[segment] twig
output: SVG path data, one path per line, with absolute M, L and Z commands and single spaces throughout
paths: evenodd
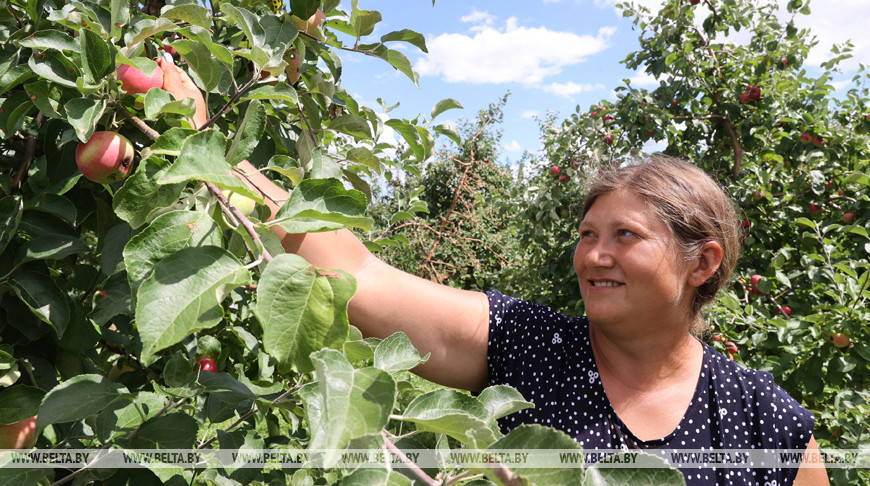
M 116 100 L 113 103 L 116 112 L 129 121 L 138 129 L 152 140 L 156 140 L 159 138 L 160 134 L 149 126 L 143 121 L 129 112 L 129 110 Z
M 244 93 L 259 79 L 259 71 L 255 71 L 255 72 L 251 79 L 236 92 L 219 111 L 197 129 L 201 131 L 206 129 L 213 124 L 230 109 L 241 96 Z
M 16 21 L 18 25 L 19 29 L 23 28 L 23 25 L 21 21 L 15 12 L 11 2 L 8 4 L 8 8 L 10 12 Z
M 84 303 L 91 294 L 95 288 L 99 280 L 103 273 L 102 270 L 98 270 L 93 279 L 89 287 L 84 294 L 80 300 L 80 303 Z
M 206 181 L 205 183 L 210 192 L 216 196 L 222 204 L 227 206 L 232 213 L 259 247 L 260 249 L 262 258 L 267 262 L 271 261 L 272 257 L 259 237 L 252 223 L 238 208 L 231 204 L 227 198 L 215 184 Z
M 385 431 L 382 431 L 381 435 L 387 448 L 397 455 L 420 480 L 425 484 L 429 486 L 439 486 L 440 483 L 428 475 L 418 466 L 414 463 L 396 446 L 389 439 Z
M 36 141 L 36 137 L 33 135 L 27 135 L 26 140 L 25 153 L 14 179 L 13 180 L 11 186 L 11 192 L 16 193 L 20 192 L 25 178 L 31 164 L 35 157 Z M 37 113 L 35 118 L 37 130 L 41 127 L 44 117 L 43 113 L 41 111 Z
M 182 403 L 186 398 L 182 398 L 175 402 L 171 400 L 160 410 L 151 418 L 155 419 L 161 416 Z M 140 424 L 131 433 L 126 436 L 127 439 L 131 439 L 140 429 L 144 421 Z

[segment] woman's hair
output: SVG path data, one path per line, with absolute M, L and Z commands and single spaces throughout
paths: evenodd
M 684 259 L 690 261 L 698 258 L 702 246 L 707 242 L 716 242 L 721 246 L 723 255 L 721 264 L 714 274 L 698 288 L 692 303 L 692 322 L 690 331 L 698 337 L 706 331 L 706 326 L 701 316 L 701 308 L 713 300 L 721 287 L 726 284 L 738 260 L 740 228 L 733 202 L 720 184 L 695 165 L 674 157 L 655 155 L 640 163 L 604 171 L 592 184 L 583 203 L 583 216 L 587 213 L 599 196 L 620 190 L 627 190 L 640 197 L 669 229 Z

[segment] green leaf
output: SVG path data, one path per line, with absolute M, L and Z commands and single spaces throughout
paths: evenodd
M 201 5 L 195 4 L 183 4 L 176 5 L 162 12 L 161 16 L 172 20 L 183 21 L 181 22 L 199 26 L 207 29 L 211 27 L 211 16 L 210 11 Z
M 10 89 L 24 82 L 33 77 L 37 77 L 37 74 L 29 64 L 21 64 L 13 67 L 1 75 L 0 76 L 0 95 L 4 94 Z
M 131 289 L 135 293 L 143 281 L 150 275 L 161 260 L 185 248 L 204 246 L 220 246 L 222 242 L 220 229 L 207 213 L 190 211 L 172 211 L 159 216 L 144 230 L 131 238 L 124 249 L 123 254 Z
M 103 376 L 95 374 L 86 374 L 73 377 L 55 387 L 46 394 L 40 406 L 37 421 L 37 430 L 47 425 L 77 421 L 99 412 L 119 396 L 119 392 L 115 385 Z
M 54 328 L 58 338 L 63 336 L 70 318 L 69 304 L 65 293 L 61 291 L 51 277 L 33 270 L 28 270 L 13 275 L 8 281 L 13 291 L 37 318 L 50 325 Z
M 452 98 L 445 98 L 438 102 L 433 108 L 431 114 L 431 119 L 435 119 L 439 115 L 444 112 L 451 109 L 462 109 L 463 107 L 458 101 Z
M 19 250 L 17 264 L 35 260 L 54 259 L 61 259 L 67 256 L 88 251 L 90 249 L 86 243 L 78 238 L 65 238 L 59 239 L 54 235 L 47 235 L 33 238 L 22 246 Z
M 363 118 L 357 115 L 347 113 L 334 118 L 329 124 L 329 129 L 347 134 L 359 138 L 369 139 L 372 138 L 370 128 L 367 121 Z
M 111 0 L 110 6 L 111 12 L 111 37 L 121 37 L 122 31 L 120 30 L 130 22 L 130 2 L 126 0 Z
M 397 332 L 384 339 L 377 347 L 374 352 L 374 367 L 378 368 L 391 373 L 399 371 L 409 370 L 427 361 L 431 353 L 422 358 L 405 333 L 401 332 Z
M 35 32 L 31 36 L 22 38 L 18 42 L 19 46 L 38 50 L 53 49 L 60 51 L 68 51 L 76 53 L 80 53 L 80 48 L 79 43 L 72 37 L 58 30 L 50 29 L 52 30 L 43 30 Z
M 413 81 L 415 86 L 419 88 L 419 75 L 414 71 L 408 58 L 402 53 L 400 51 L 389 49 L 382 44 L 378 44 L 375 48 L 365 51 L 370 55 L 380 58 L 386 61 Z
M 229 70 L 233 68 L 233 55 L 228 48 L 220 44 L 214 43 L 212 40 L 210 31 L 206 28 L 195 26 L 190 26 L 179 29 L 179 33 L 192 40 L 205 46 L 217 60 L 221 62 L 223 66 Z
M 105 298 L 100 297 L 96 297 L 94 308 L 89 316 L 97 325 L 101 326 L 106 323 L 113 317 L 120 314 L 133 315 L 134 311 L 131 288 L 125 270 L 112 275 L 101 284 L 101 290 L 105 291 Z
M 484 405 L 493 419 L 498 419 L 519 411 L 525 409 L 534 408 L 534 404 L 525 400 L 518 390 L 508 385 L 495 385 L 486 388 L 479 394 L 478 398 Z
M 7 196 L 0 199 L 0 253 L 2 253 L 17 231 L 23 211 L 23 202 L 21 198 L 16 196 Z
M 221 65 L 215 63 L 210 51 L 207 46 L 201 43 L 190 40 L 182 39 L 172 43 L 172 45 L 185 59 L 200 78 L 206 91 L 211 93 L 218 85 L 222 76 L 222 72 Z
M 158 179 L 162 176 L 164 169 L 160 164 L 165 162 L 156 158 L 150 158 L 141 160 L 135 173 L 126 179 L 124 184 L 115 194 L 113 200 L 113 208 L 116 215 L 130 224 L 131 228 L 138 228 L 147 222 L 155 213 L 173 205 L 177 202 L 185 186 L 184 182 L 173 184 L 158 184 Z
M 105 42 L 106 41 L 91 29 L 83 29 L 79 30 L 80 50 L 82 62 L 82 67 L 87 81 L 92 84 L 100 84 L 101 81 L 115 70 L 115 51 L 114 47 Z
M 496 424 L 490 417 L 490 413 L 480 401 L 473 397 L 452 389 L 439 389 L 420 395 L 409 404 L 402 415 L 397 419 L 415 423 L 419 430 L 431 431 L 437 433 L 444 433 L 464 444 L 476 447 L 485 447 L 496 441 L 501 435 Z
M 103 99 L 85 98 L 75 98 L 67 102 L 64 106 L 64 110 L 67 120 L 74 129 L 77 137 L 81 142 L 87 142 L 96 129 L 97 121 L 103 114 L 107 105 L 107 100 Z
M 75 76 L 73 75 L 71 80 L 71 75 L 66 65 L 60 60 L 53 56 L 48 57 L 42 62 L 38 62 L 35 56 L 28 59 L 28 66 L 32 73 L 42 77 L 48 80 L 66 87 L 76 89 L 77 85 L 75 81 Z M 21 77 L 20 73 L 16 72 L 16 79 Z M 2 78 L 6 81 L 8 74 Z
M 241 28 L 245 34 L 245 37 L 251 42 L 252 46 L 263 47 L 266 41 L 266 36 L 265 32 L 259 23 L 259 17 L 255 14 L 243 8 L 238 8 L 227 2 L 222 2 L 220 6 L 221 11 L 226 14 L 233 23 Z
M 442 124 L 434 127 L 433 128 L 436 132 L 447 137 L 453 141 L 458 145 L 461 144 L 461 136 L 457 130 L 449 125 Z
M 190 136 L 199 132 L 194 129 L 178 127 L 174 127 L 162 133 L 158 139 L 148 148 L 152 154 L 158 155 L 167 155 L 177 157 L 181 152 L 181 148 L 185 140 Z
M 308 179 L 303 181 L 291 192 L 291 196 L 278 212 L 272 224 L 277 224 L 290 233 L 301 233 L 341 228 L 351 226 L 367 229 L 371 227 L 372 220 L 364 216 L 366 204 L 365 195 L 358 191 L 345 189 L 340 181 L 333 179 Z
M 579 444 L 568 435 L 555 429 L 535 424 L 528 424 L 519 426 L 490 446 L 487 450 L 520 450 L 532 452 L 538 450 L 575 450 L 578 454 L 582 454 L 582 450 Z M 517 468 L 512 471 L 531 484 L 543 486 L 581 485 L 583 476 L 581 459 L 575 468 L 570 468 L 558 463 L 553 465 L 543 464 L 541 468 L 529 467 Z M 491 468 L 476 470 L 484 473 L 493 480 L 497 479 Z M 529 460 L 532 465 L 541 461 Z
M 242 101 L 257 99 L 262 100 L 272 100 L 283 101 L 288 103 L 295 107 L 298 103 L 298 96 L 296 90 L 292 87 L 280 81 L 276 86 L 267 85 L 257 88 L 246 93 L 239 99 Z
M 246 386 L 227 373 L 215 373 L 204 371 L 200 371 L 197 381 L 210 393 L 223 402 L 228 403 L 238 403 L 252 398 L 256 395 Z
M 382 20 L 382 16 L 378 11 L 370 10 L 360 10 L 358 7 L 358 0 L 352 0 L 352 10 L 350 22 L 355 32 L 358 39 L 367 36 L 373 32 L 376 24 Z
M 293 254 L 280 254 L 268 263 L 257 286 L 254 310 L 263 327 L 263 344 L 265 351 L 285 365 L 295 364 L 300 370 L 311 370 L 312 366 L 308 357 L 310 353 L 325 347 L 338 348 L 345 341 L 348 331 L 347 304 L 356 290 L 355 280 L 345 273 L 320 272 L 301 257 Z
M 325 349 L 311 354 L 311 358 L 315 366 L 315 375 L 323 405 L 320 418 L 313 427 L 310 449 L 326 449 L 323 459 L 326 467 L 330 467 L 341 458 L 341 449 L 351 440 L 380 433 L 386 425 L 395 402 L 396 386 L 392 377 L 386 372 L 373 368 L 354 369 L 344 356 L 336 350 Z
M 144 97 L 144 109 L 146 118 L 151 119 L 155 119 L 159 116 L 164 105 L 173 101 L 173 97 L 169 92 L 159 88 L 150 88 Z
M 400 133 L 405 141 L 414 152 L 419 161 L 423 161 L 424 149 L 420 139 L 420 134 L 413 125 L 397 119 L 390 119 L 385 124 Z
M 226 157 L 230 164 L 235 165 L 250 156 L 260 141 L 265 129 L 266 123 L 266 109 L 259 100 L 253 100 L 248 106 L 240 125 L 235 135 L 231 146 Z
M 38 388 L 24 385 L 16 385 L 0 390 L 0 424 L 12 424 L 30 418 L 38 413 L 40 405 L 45 395 L 44 391 Z
M 157 265 L 152 275 L 145 280 L 139 288 L 137 296 L 136 315 L 137 326 L 142 345 L 142 362 L 149 363 L 156 352 L 178 343 L 185 337 L 199 330 L 209 328 L 219 323 L 224 314 L 220 304 L 232 288 L 251 283 L 251 274 L 229 253 L 221 247 L 205 246 L 183 249 L 168 256 Z
M 163 415 L 147 420 L 136 433 L 135 438 L 132 443 L 133 448 L 148 449 L 190 449 L 194 447 L 197 438 L 198 426 L 196 419 L 186 413 L 180 412 Z
M 355 147 L 348 151 L 346 155 L 346 158 L 351 161 L 370 168 L 380 175 L 382 172 L 382 167 L 380 159 L 370 150 L 364 147 Z
M 196 180 L 213 182 L 228 190 L 253 199 L 259 203 L 263 202 L 262 194 L 252 190 L 242 182 L 231 174 L 232 167 L 225 159 L 226 139 L 222 133 L 216 130 L 205 130 L 197 133 L 185 139 L 180 154 L 175 162 L 157 183 L 162 184 L 170 184 Z
M 290 10 L 292 14 L 304 20 L 309 19 L 317 10 L 320 6 L 320 0 L 289 0 Z
M 426 54 L 428 51 L 425 42 L 425 37 L 421 34 L 409 29 L 403 29 L 403 30 L 391 32 L 381 37 L 381 42 L 400 41 L 407 42 L 417 47 Z

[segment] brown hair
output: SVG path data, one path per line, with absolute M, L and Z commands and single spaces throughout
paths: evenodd
M 651 209 L 669 229 L 677 244 L 682 257 L 688 261 L 696 259 L 703 244 L 711 241 L 716 242 L 722 247 L 723 259 L 713 276 L 698 288 L 693 300 L 691 309 L 693 321 L 689 330 L 696 336 L 702 335 L 707 329 L 701 315 L 701 308 L 715 299 L 719 290 L 728 280 L 738 260 L 740 229 L 733 202 L 721 185 L 696 166 L 678 158 L 662 155 L 655 155 L 640 163 L 604 171 L 592 184 L 583 202 L 583 216 L 587 213 L 599 196 L 624 189 L 632 192 L 644 200 Z

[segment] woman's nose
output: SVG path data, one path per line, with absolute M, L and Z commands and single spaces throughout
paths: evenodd
M 589 247 L 585 257 L 586 263 L 591 267 L 608 267 L 612 266 L 614 262 L 611 245 L 600 239 Z

